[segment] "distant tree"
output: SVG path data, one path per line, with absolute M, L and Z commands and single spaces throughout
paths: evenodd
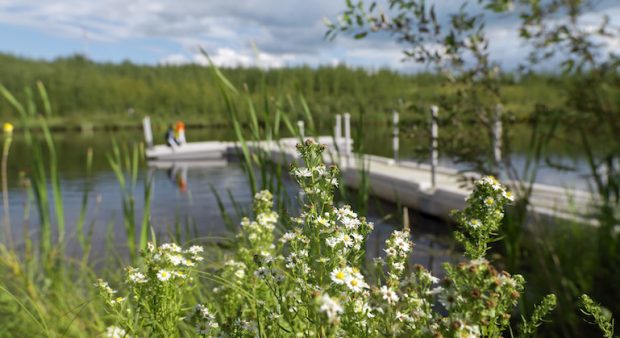
M 403 46 L 404 61 L 413 61 L 434 69 L 445 78 L 444 85 L 448 90 L 434 98 L 434 102 L 426 102 L 427 106 L 432 103 L 442 106 L 443 121 L 450 121 L 453 130 L 449 137 L 442 142 L 442 148 L 459 161 L 472 165 L 475 170 L 487 173 L 496 172 L 499 165 L 492 157 L 490 142 L 497 105 L 505 102 L 501 91 L 502 75 L 498 62 L 494 61 L 489 51 L 489 39 L 486 30 L 486 15 L 507 9 L 510 1 L 464 1 L 454 12 L 437 14 L 436 6 L 423 0 L 388 0 L 380 4 L 374 0 L 365 6 L 364 1 L 352 1 L 346 0 L 346 8 L 335 23 L 327 19 L 328 30 L 326 36 L 332 40 L 338 33 L 350 33 L 357 39 L 365 38 L 369 33 L 386 32 Z M 472 119 L 485 128 L 486 134 L 468 127 Z M 474 5 L 482 2 L 487 5 L 482 8 Z M 381 4 L 385 4 L 387 8 L 383 8 Z M 427 110 L 427 107 L 417 108 Z

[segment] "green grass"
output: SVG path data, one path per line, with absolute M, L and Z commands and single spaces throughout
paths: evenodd
M 140 127 L 141 117 L 148 114 L 152 117 L 154 125 L 165 125 L 180 118 L 192 125 L 230 124 L 228 109 L 216 82 L 208 81 L 210 71 L 208 67 L 189 65 L 177 67 L 95 63 L 79 56 L 51 61 L 38 61 L 0 54 L 0 75 L 4 85 L 21 102 L 36 102 L 36 105 L 27 104 L 22 109 L 30 115 L 40 113 L 46 116 L 51 129 L 72 129 Z M 307 119 L 306 112 L 312 111 L 316 126 L 307 126 L 315 130 L 324 126 L 323 121 L 345 111 L 354 111 L 361 107 L 367 111 L 366 122 L 389 124 L 393 109 L 400 109 L 403 122 L 424 116 L 429 105 L 438 103 L 454 95 L 458 88 L 441 85 L 441 76 L 426 73 L 407 75 L 384 69 L 372 73 L 362 69 L 341 67 L 304 67 L 264 70 L 257 68 L 221 69 L 221 73 L 244 92 L 263 110 L 272 97 L 293 97 L 293 102 L 286 99 L 279 103 L 283 109 L 291 111 L 291 120 Z M 542 103 L 552 107 L 562 107 L 569 98 L 563 93 L 571 80 L 558 75 L 534 74 L 517 79 L 509 74 L 501 83 L 507 113 L 518 119 L 528 119 L 536 104 Z M 19 118 L 20 113 L 8 102 L 0 102 L 0 116 L 6 120 Z M 53 97 L 53 101 L 34 95 L 39 92 L 39 83 L 46 83 L 46 95 Z M 243 123 L 250 123 L 251 117 L 248 110 L 238 116 Z M 262 111 L 258 115 L 259 123 L 263 120 Z M 297 100 L 303 93 L 303 101 Z

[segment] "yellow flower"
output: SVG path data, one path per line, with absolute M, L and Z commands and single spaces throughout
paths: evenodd
M 12 135 L 14 127 L 12 124 L 7 122 L 8 123 L 4 123 L 3 128 L 4 134 L 9 136 Z

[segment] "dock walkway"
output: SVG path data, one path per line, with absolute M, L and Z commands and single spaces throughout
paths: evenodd
M 435 185 L 431 185 L 431 166 L 410 161 L 397 161 L 385 157 L 347 152 L 351 148 L 352 140 L 347 143 L 343 137 L 337 143 L 332 136 L 320 136 L 315 140 L 328 146 L 324 159 L 327 164 L 337 164 L 341 170 L 343 179 L 342 184 L 352 188 L 359 188 L 363 169 L 368 178 L 371 195 L 438 217 L 449 220 L 451 211 L 455 209 L 462 209 L 465 205 L 465 198 L 471 190 L 457 170 L 436 166 Z M 528 214 L 530 218 L 549 222 L 556 218 L 576 220 L 594 224 L 587 214 L 593 199 L 589 192 L 573 190 L 569 191 L 560 187 L 536 183 L 534 185 Z M 210 160 L 220 160 L 226 156 L 240 153 L 236 142 L 196 142 L 173 148 L 162 146 L 155 146 L 146 150 L 147 158 L 155 160 L 156 166 L 162 166 L 161 162 L 179 161 L 189 166 L 193 160 L 199 163 Z M 299 138 L 287 138 L 274 141 L 247 142 L 248 149 L 253 152 L 263 151 L 276 163 L 286 165 L 299 159 L 296 149 Z M 513 190 L 519 188 L 515 182 L 503 182 Z

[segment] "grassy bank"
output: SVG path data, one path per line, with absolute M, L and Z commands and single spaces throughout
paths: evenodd
M 117 128 L 139 125 L 141 116 L 148 115 L 166 122 L 182 119 L 194 125 L 212 125 L 230 122 L 226 104 L 222 99 L 217 82 L 210 74 L 209 68 L 195 65 L 173 66 L 148 66 L 129 63 L 115 64 L 96 63 L 79 56 L 47 61 L 35 60 L 0 54 L 0 76 L 3 85 L 21 101 L 26 102 L 32 98 L 41 103 L 36 97 L 36 81 L 43 81 L 52 98 L 49 124 L 52 129 L 65 128 Z M 302 67 L 265 70 L 254 68 L 239 68 L 221 69 L 222 73 L 250 96 L 257 106 L 278 105 L 289 112 L 292 120 L 303 118 L 304 114 L 296 99 L 302 92 L 317 121 L 327 119 L 337 113 L 365 111 L 365 122 L 389 123 L 392 110 L 399 110 L 404 121 L 426 115 L 429 104 L 437 104 L 459 91 L 454 86 L 444 87 L 440 76 L 429 74 L 401 74 L 385 69 L 374 71 L 339 66 L 335 67 Z M 537 102 L 543 102 L 551 107 L 561 105 L 564 100 L 560 92 L 568 80 L 560 76 L 536 75 L 521 77 L 507 75 L 502 82 L 506 111 L 518 119 L 527 119 Z M 0 101 L 0 114 L 5 120 L 16 119 L 18 113 L 6 102 Z M 243 121 L 251 117 L 241 113 L 239 118 Z

